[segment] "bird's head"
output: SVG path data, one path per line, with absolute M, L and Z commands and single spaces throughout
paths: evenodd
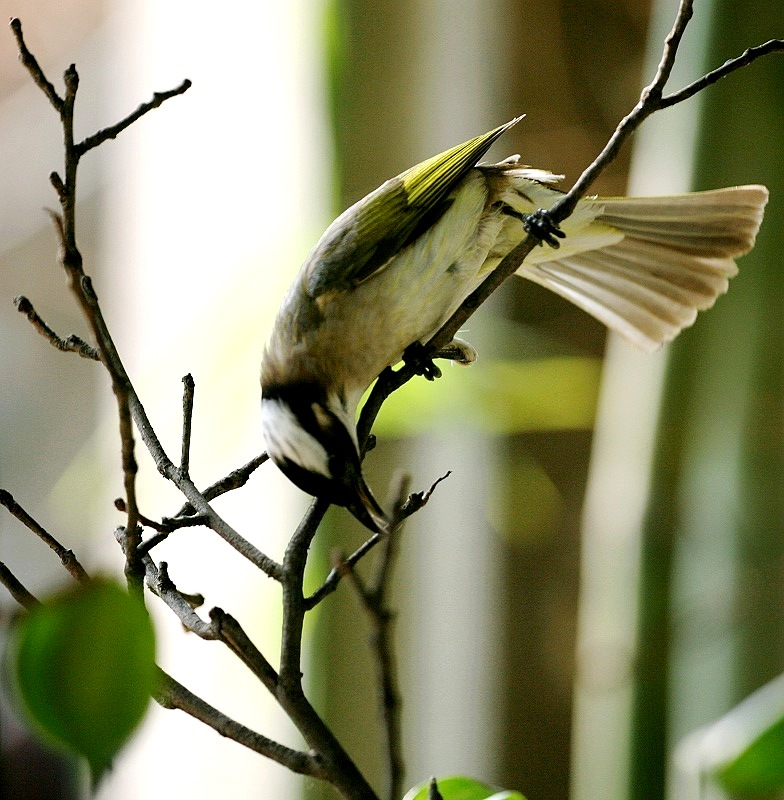
M 339 403 L 330 403 L 316 387 L 298 385 L 281 389 L 267 389 L 262 396 L 262 424 L 268 454 L 285 475 L 303 491 L 347 508 L 362 523 L 375 532 L 388 528 L 388 518 L 372 494 L 363 477 L 356 438 L 356 429 L 352 418 Z

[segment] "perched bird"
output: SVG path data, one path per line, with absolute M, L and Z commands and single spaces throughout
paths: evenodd
M 495 140 L 517 122 L 519 118 L 427 160 L 388 181 L 337 217 L 313 248 L 283 300 L 262 361 L 262 424 L 268 453 L 281 470 L 302 490 L 346 507 L 372 531 L 386 528 L 388 520 L 363 478 L 355 422 L 360 397 L 383 369 L 400 361 L 409 346 L 426 343 L 502 258 L 531 231 L 536 210 L 550 208 L 562 194 L 553 186 L 564 177 L 520 164 L 518 155 L 496 164 L 477 164 Z M 667 197 L 633 198 L 584 198 L 554 234 L 565 237 L 561 243 L 552 235 L 538 234 L 552 245 L 534 248 L 516 273 L 565 297 L 644 350 L 653 350 L 693 323 L 698 310 L 710 308 L 737 271 L 734 259 L 752 249 L 769 193 L 763 186 L 752 185 Z M 468 363 L 475 355 L 469 345 L 456 341 L 457 359 Z

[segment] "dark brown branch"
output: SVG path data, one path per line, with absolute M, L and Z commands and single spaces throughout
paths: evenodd
M 165 517 L 159 522 L 140 513 L 139 517 L 141 525 L 146 528 L 150 528 L 156 531 L 154 535 L 140 543 L 137 550 L 139 557 L 147 554 L 155 547 L 167 539 L 172 532 L 181 528 L 190 527 L 208 526 L 206 519 L 201 516 L 193 516 L 173 518 Z M 127 508 L 123 498 L 115 498 L 114 505 L 119 511 L 126 512 Z
M 749 48 L 736 58 L 727 60 L 724 64 L 678 91 L 663 97 L 659 107 L 663 109 L 677 104 L 692 97 L 704 89 L 737 70 L 749 65 L 759 58 L 773 53 L 784 52 L 784 39 L 773 39 L 761 45 Z
M 162 561 L 158 567 L 148 555 L 143 558 L 147 585 L 175 614 L 186 629 L 205 640 L 222 642 L 238 657 L 265 686 L 275 696 L 278 680 L 275 670 L 247 635 L 236 619 L 219 608 L 213 608 L 210 612 L 210 622 L 205 622 L 194 609 L 203 603 L 203 596 L 186 595 L 177 588 L 169 576 L 167 563 Z
M 213 626 L 201 618 L 195 611 L 196 605 L 193 601 L 192 597 L 179 591 L 169 577 L 166 561 L 156 565 L 150 556 L 143 556 L 142 561 L 145 568 L 145 581 L 150 591 L 161 599 L 179 619 L 185 629 L 205 640 L 214 640 L 218 637 Z M 118 538 L 123 534 L 117 531 Z
M 212 509 L 205 495 L 201 493 L 190 478 L 182 474 L 167 455 L 147 416 L 145 409 L 132 387 L 129 401 L 131 410 L 141 437 L 154 461 L 160 474 L 173 483 L 189 501 L 185 508 L 191 509 L 190 513 L 198 515 L 204 525 L 215 532 L 240 554 L 268 575 L 276 580 L 280 579 L 281 566 L 240 535 L 237 531 Z M 257 465 L 267 459 L 262 456 L 250 463 Z M 252 469 L 243 476 L 246 481 Z
M 637 130 L 644 120 L 659 109 L 664 87 L 671 74 L 682 37 L 693 14 L 693 0 L 681 0 L 673 27 L 665 39 L 661 58 L 653 81 L 643 89 L 638 102 L 632 111 L 621 121 L 603 149 L 591 165 L 584 171 L 568 193 L 555 204 L 549 213 L 555 223 L 560 223 L 572 213 L 576 205 L 599 175 L 616 157 L 625 141 Z
M 38 333 L 48 340 L 54 347 L 63 352 L 75 352 L 83 358 L 100 361 L 100 355 L 97 350 L 74 333 L 65 338 L 59 337 L 45 322 L 37 313 L 29 299 L 24 296 L 18 296 L 14 298 L 14 303 L 18 311 L 26 316 Z
M 81 151 L 73 141 L 73 108 L 79 81 L 77 69 L 71 64 L 64 76 L 67 93 L 59 110 L 64 133 L 65 155 L 65 181 L 58 179 L 62 215 L 56 217 L 61 243 L 61 261 L 72 289 L 92 330 L 103 362 L 111 377 L 113 390 L 117 399 L 127 514 L 125 543 L 126 574 L 131 585 L 140 590 L 144 572 L 137 552 L 141 542 L 140 520 L 135 485 L 137 466 L 134 451 L 133 419 L 159 471 L 182 491 L 199 514 L 203 515 L 208 525 L 239 552 L 274 578 L 279 566 L 242 537 L 211 509 L 187 475 L 183 474 L 169 459 L 152 427 L 127 373 L 106 324 L 90 279 L 83 271 L 81 254 L 76 244 L 75 221 L 76 172 L 81 154 L 99 143 L 97 139 L 88 140 L 89 147 L 82 143 Z M 134 114 L 101 134 L 104 138 L 110 138 L 169 97 L 184 91 L 188 88 L 183 84 L 171 93 L 162 93 L 150 104 L 140 106 Z
M 202 492 L 203 496 L 208 502 L 228 492 L 240 488 L 245 485 L 255 470 L 270 458 L 265 451 L 241 467 L 234 470 L 226 476 L 214 483 Z M 178 519 L 196 512 L 191 503 L 186 503 L 177 513 L 173 519 Z
M 74 579 L 80 582 L 85 582 L 89 580 L 89 576 L 76 557 L 72 550 L 66 548 L 62 545 L 18 504 L 10 492 L 0 489 L 0 505 L 5 506 L 10 513 L 18 519 L 56 554 L 65 568 Z
M 310 544 L 330 505 L 328 501 L 315 498 L 289 542 L 284 555 L 282 574 L 284 615 L 281 642 L 280 671 L 281 681 L 290 682 L 293 687 L 301 686 L 301 640 L 305 613 L 308 609 L 303 593 L 304 573 Z
M 303 593 L 304 573 L 310 545 L 318 527 L 330 505 L 328 501 L 316 498 L 313 502 L 288 544 L 284 556 L 281 575 L 283 616 L 280 663 L 276 696 L 279 704 L 311 746 L 320 756 L 324 779 L 331 783 L 346 800 L 378 800 L 377 796 L 329 728 L 307 699 L 302 686 L 302 632 L 307 605 Z
M 40 605 L 40 601 L 18 580 L 5 563 L 0 562 L 0 582 L 8 591 L 14 600 L 19 603 L 22 607 L 28 610 Z
M 346 570 L 353 570 L 356 566 L 387 534 L 377 533 L 371 536 L 349 556 L 341 560 L 339 564 L 331 570 L 324 582 L 318 589 L 305 599 L 306 610 L 310 610 L 327 596 L 335 591 Z M 429 500 L 437 486 L 452 473 L 448 472 L 443 476 L 435 481 L 426 492 L 413 493 L 401 504 L 395 508 L 390 528 L 393 531 L 403 521 L 421 509 Z
M 272 666 L 248 636 L 236 619 L 217 607 L 209 611 L 212 625 L 217 634 L 216 638 L 226 644 L 229 648 L 264 685 L 276 697 L 278 686 L 278 675 Z
M 321 779 L 325 778 L 319 763 L 315 756 L 310 753 L 294 750 L 270 739 L 244 726 L 222 713 L 194 694 L 160 669 L 161 685 L 154 699 L 164 708 L 181 710 L 212 728 L 220 734 L 280 764 L 293 772 Z
M 371 627 L 371 645 L 375 656 L 381 708 L 387 745 L 386 750 L 389 785 L 388 794 L 389 800 L 397 800 L 403 793 L 404 764 L 402 749 L 401 716 L 401 696 L 398 685 L 394 643 L 395 614 L 388 605 L 387 596 L 392 580 L 392 573 L 398 552 L 401 529 L 399 521 L 389 534 L 381 538 L 381 554 L 373 582 L 369 586 L 364 583 L 354 569 L 341 558 L 336 565 L 338 572 L 346 577 L 354 588 L 368 617 Z M 409 481 L 408 476 L 402 476 L 395 494 L 393 518 L 400 521 L 403 507 L 409 502 L 406 498 Z
M 17 43 L 20 61 L 30 74 L 37 86 L 41 89 L 57 112 L 61 114 L 64 101 L 58 94 L 54 86 L 48 81 L 36 59 L 29 51 L 23 37 L 21 22 L 18 18 L 12 18 L 9 23 Z
M 352 571 L 359 561 L 363 559 L 371 550 L 377 546 L 386 534 L 374 533 L 348 557 L 342 558 L 335 564 L 320 587 L 306 598 L 306 609 L 310 610 L 327 596 L 335 591 L 342 578 Z
M 182 378 L 183 386 L 183 417 L 182 440 L 180 469 L 183 475 L 188 476 L 189 472 L 190 450 L 191 442 L 193 407 L 194 401 L 195 383 L 191 374 L 188 374 Z
M 114 139 L 124 130 L 150 111 L 160 106 L 167 100 L 182 94 L 191 87 L 192 83 L 189 79 L 185 79 L 179 86 L 171 90 L 154 93 L 152 100 L 139 105 L 136 110 L 119 122 L 99 131 L 76 145 L 76 151 L 79 157 L 90 150 L 102 144 L 109 139 Z
M 163 534 L 168 534 L 175 530 L 185 527 L 194 527 L 206 525 L 204 519 L 196 516 L 175 518 L 165 517 L 159 522 L 140 513 L 139 517 L 141 524 Z M 123 512 L 127 512 L 127 507 L 124 499 L 119 497 L 115 499 L 114 504 L 117 510 Z

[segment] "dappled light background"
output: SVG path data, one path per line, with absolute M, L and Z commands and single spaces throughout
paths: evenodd
M 397 469 L 410 470 L 417 491 L 452 472 L 406 529 L 395 590 L 408 786 L 433 774 L 468 773 L 546 800 L 662 797 L 669 758 L 683 736 L 719 715 L 782 668 L 781 594 L 781 520 L 777 509 L 761 511 L 760 496 L 780 496 L 779 284 L 746 278 L 777 273 L 781 224 L 764 229 L 761 253 L 746 259 L 728 297 L 675 345 L 675 354 L 642 355 L 614 339 L 606 353 L 603 326 L 538 286 L 512 280 L 469 322 L 464 336 L 479 348 L 480 361 L 469 369 L 446 366 L 440 382 L 413 381 L 389 401 L 377 422 L 378 446 L 367 458 L 368 480 L 382 498 Z M 167 449 L 179 452 L 182 375 L 196 379 L 192 474 L 204 486 L 261 451 L 257 363 L 281 295 L 320 232 L 337 212 L 409 165 L 525 112 L 527 118 L 495 145 L 489 158 L 521 153 L 524 162 L 565 174 L 567 187 L 592 160 L 649 77 L 676 4 L 667 0 L 654 10 L 636 0 L 386 0 L 297 0 L 287 3 L 2 0 L 4 15 L 21 17 L 29 45 L 53 80 L 74 60 L 82 76 L 77 119 L 82 135 L 111 123 L 157 92 L 190 77 L 195 85 L 84 160 L 78 236 L 121 353 Z M 23 74 L 8 32 L 0 45 L 0 288 L 0 482 L 95 571 L 120 572 L 112 498 L 121 494 L 119 449 L 111 387 L 94 364 L 53 351 L 15 311 L 10 297 L 24 292 L 58 333 L 85 332 L 56 267 L 55 237 L 44 209 L 55 204 L 46 176 L 61 163 L 54 112 Z M 695 100 L 652 121 L 594 187 L 601 194 L 625 194 L 630 168 L 633 193 L 669 193 L 732 183 L 763 182 L 772 188 L 771 217 L 781 213 L 782 70 L 756 65 L 757 82 L 731 78 L 712 113 Z M 300 780 L 178 713 L 155 708 L 120 759 L 100 797 L 333 797 L 328 789 Z M 343 587 L 314 614 L 308 631 L 309 679 L 314 699 L 376 787 L 383 791 L 382 739 L 364 618 L 348 587 Z M 278 591 L 213 536 L 187 528 L 155 551 L 181 590 L 200 593 L 238 618 L 274 664 L 280 616 Z M 195 692 L 250 727 L 294 746 L 302 744 L 263 689 L 214 646 L 195 640 L 151 598 L 163 666 Z M 253 543 L 278 558 L 307 500 L 266 464 L 245 489 L 221 500 L 219 509 Z M 717 45 L 722 2 L 699 2 L 674 82 L 678 85 L 780 30 L 783 14 L 772 0 L 744 13 L 749 26 Z M 50 554 L 7 516 L 0 516 L 0 558 L 41 596 L 64 581 Z M 317 538 L 310 577 L 314 585 L 326 572 L 332 547 L 354 550 L 364 535 L 347 514 L 335 508 Z M 149 516 L 174 513 L 180 502 L 140 452 L 142 511 Z M 3 717 L 4 762 L 36 778 L 25 733 L 7 708 Z M 751 569 L 766 587 L 755 606 L 738 575 Z M 756 540 L 768 543 L 757 562 L 737 560 Z M 732 500 L 710 519 L 699 498 Z M 737 446 L 742 431 L 752 434 L 743 447 L 712 449 L 722 434 Z M 719 376 L 692 395 L 689 380 L 705 372 Z M 651 540 L 666 555 L 647 573 Z M 728 334 L 738 351 L 720 373 Z M 767 131 L 768 146 L 746 144 L 757 130 Z M 10 599 L 0 595 L 4 621 L 14 612 Z M 714 537 L 717 515 L 729 530 Z M 741 511 L 743 496 L 761 513 Z

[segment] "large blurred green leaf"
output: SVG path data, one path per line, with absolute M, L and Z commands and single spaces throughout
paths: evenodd
M 525 800 L 524 796 L 515 791 L 500 789 L 465 776 L 452 776 L 437 780 L 437 786 L 443 800 Z M 410 790 L 402 800 L 428 800 L 430 781 L 426 781 Z
M 49 600 L 20 618 L 14 633 L 14 645 L 10 650 L 11 666 L 22 705 L 34 723 L 49 737 L 86 758 L 90 766 L 93 782 L 97 783 L 111 764 L 112 759 L 142 719 L 156 682 L 154 631 L 145 608 L 118 585 L 104 580 L 96 580 L 69 590 Z

